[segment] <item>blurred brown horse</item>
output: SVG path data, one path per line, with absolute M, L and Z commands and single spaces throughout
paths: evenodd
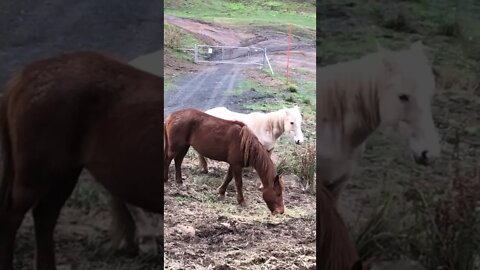
M 360 260 L 358 254 L 349 232 L 342 218 L 337 211 L 335 194 L 328 189 L 324 184 L 320 183 L 317 189 L 317 250 L 316 250 L 319 263 L 316 269 L 331 270 L 426 270 L 423 266 L 417 262 L 411 260 L 383 261 L 379 261 L 374 258 L 370 258 L 366 260 Z
M 163 155 L 162 146 L 163 122 L 163 78 L 145 72 L 107 56 L 94 52 L 73 52 L 31 63 L 14 75 L 9 82 L 2 103 L 0 114 L 4 161 L 3 167 L 4 173 L 0 183 L 0 270 L 13 270 L 13 253 L 16 233 L 27 211 L 33 209 L 36 244 L 35 265 L 37 270 L 56 269 L 53 233 L 61 209 L 77 183 L 80 172 L 85 168 L 118 200 L 163 215 L 163 184 L 160 166 Z
M 333 270 L 367 270 L 371 269 L 371 261 L 362 262 L 359 258 L 355 247 L 348 230 L 342 218 L 339 214 L 336 208 L 336 199 L 323 183 L 319 182 L 317 189 L 317 232 L 317 256 L 319 263 L 316 269 Z
M 267 152 L 253 132 L 242 122 L 226 120 L 213 116 L 196 109 L 184 109 L 172 113 L 165 120 L 165 143 L 164 180 L 168 181 L 168 171 L 171 161 L 175 159 L 176 182 L 182 184 L 181 165 L 184 157 L 191 146 L 202 156 L 215 160 L 229 163 L 228 171 L 223 183 L 218 189 L 219 194 L 223 197 L 231 180 L 235 178 L 238 204 L 245 205 L 242 189 L 242 168 L 251 166 L 256 170 L 263 184 L 263 198 L 272 214 L 284 213 L 283 192 L 283 183 L 276 171 L 275 167 Z

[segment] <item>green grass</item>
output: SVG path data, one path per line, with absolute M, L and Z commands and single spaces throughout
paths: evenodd
M 301 84 L 295 84 L 297 87 L 297 92 L 291 92 L 287 90 L 288 85 L 285 85 L 283 89 L 270 88 L 252 80 L 244 80 L 239 83 L 237 91 L 238 93 L 242 93 L 247 90 L 252 88 L 261 93 L 271 96 L 275 99 L 275 102 L 257 102 L 247 103 L 245 107 L 253 110 L 262 111 L 269 111 L 278 110 L 284 107 L 291 107 L 295 105 L 300 105 L 302 108 L 302 112 L 313 115 L 315 114 L 316 99 L 315 90 L 316 82 L 309 81 L 301 82 Z
M 178 27 L 171 25 L 167 23 L 164 23 L 164 37 L 165 53 L 173 57 L 186 61 L 193 62 L 193 56 L 181 49 L 192 49 L 195 44 L 202 44 L 203 42 L 198 39 L 191 33 Z
M 67 206 L 72 207 L 82 208 L 89 209 L 98 209 L 105 210 L 109 209 L 109 205 L 108 201 L 109 199 L 109 195 L 105 189 L 100 185 L 96 182 L 92 180 L 83 180 L 78 183 L 71 196 L 66 203 Z
M 164 91 L 167 92 L 174 88 L 175 86 L 173 82 L 169 81 L 165 81 L 164 84 Z
M 208 1 L 197 0 L 187 1 L 167 0 L 165 3 L 165 13 L 171 15 L 182 17 L 200 19 L 208 21 L 225 22 L 230 22 L 244 24 L 266 24 L 291 24 L 298 27 L 302 27 L 310 29 L 315 29 L 316 25 L 316 18 L 315 7 L 313 1 L 298 2 L 292 1 L 288 2 L 280 1 L 262 1 L 258 0 L 233 2 L 224 0 L 206 0 Z
M 183 29 L 168 23 L 164 23 L 164 45 L 168 48 L 176 49 L 181 48 L 193 48 L 194 44 L 199 44 L 202 42 L 194 36 L 194 35 L 187 31 Z

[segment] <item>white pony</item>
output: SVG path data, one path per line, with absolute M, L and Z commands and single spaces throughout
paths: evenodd
M 244 114 L 231 111 L 224 107 L 218 107 L 207 110 L 206 113 L 216 117 L 228 120 L 235 120 L 245 123 L 253 132 L 270 155 L 279 137 L 284 133 L 290 134 L 296 144 L 301 144 L 304 140 L 304 136 L 301 128 L 302 122 L 302 115 L 299 106 L 295 106 L 291 108 L 285 108 L 275 111 L 267 113 L 257 112 L 253 112 L 248 114 Z M 200 163 L 204 173 L 208 173 L 207 163 L 205 157 L 199 155 Z
M 433 122 L 431 110 L 431 103 L 435 90 L 435 82 L 433 73 L 425 52 L 424 44 L 420 41 L 411 45 L 409 49 L 394 51 L 383 49 L 355 60 L 325 67 L 317 71 L 318 82 L 317 87 L 317 176 L 335 195 L 337 199 L 340 192 L 351 175 L 353 169 L 364 148 L 365 140 L 379 127 L 393 127 L 407 139 L 415 161 L 419 164 L 427 165 L 433 162 L 440 154 L 439 136 Z

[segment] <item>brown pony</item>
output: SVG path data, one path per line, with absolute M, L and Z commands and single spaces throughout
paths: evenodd
M 163 192 L 162 173 L 158 166 L 163 157 L 162 146 L 162 114 L 164 80 L 107 56 L 93 52 L 73 52 L 31 63 L 14 75 L 8 83 L 0 113 L 2 139 L 4 156 L 3 177 L 0 184 L 0 270 L 13 270 L 13 253 L 16 233 L 27 211 L 32 208 L 36 241 L 35 270 L 56 269 L 53 235 L 56 222 L 62 207 L 76 185 L 80 172 L 85 168 L 118 200 L 163 215 Z
M 201 155 L 214 160 L 228 162 L 229 166 L 227 174 L 223 183 L 218 189 L 220 196 L 224 196 L 228 185 L 234 176 L 237 192 L 237 200 L 240 205 L 245 206 L 245 202 L 242 190 L 242 168 L 251 166 L 256 170 L 263 184 L 263 198 L 272 214 L 282 214 L 284 210 L 283 197 L 283 182 L 276 173 L 275 167 L 267 152 L 253 133 L 246 125 L 241 122 L 221 119 L 207 114 L 196 109 L 184 109 L 172 113 L 165 120 L 165 142 L 164 181 L 168 181 L 168 171 L 171 161 L 175 159 L 176 182 L 182 185 L 181 166 L 184 157 L 191 146 Z
M 362 262 L 359 258 L 355 247 L 348 230 L 342 218 L 339 214 L 336 208 L 336 200 L 333 194 L 327 188 L 324 184 L 319 183 L 317 187 L 317 232 L 317 256 L 319 263 L 317 269 L 330 270 L 368 270 L 371 266 L 371 261 Z

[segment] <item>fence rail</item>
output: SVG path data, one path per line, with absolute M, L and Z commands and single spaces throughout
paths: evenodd
M 254 47 L 247 47 L 216 45 L 203 45 L 195 44 L 193 49 L 181 48 L 185 51 L 193 51 L 193 56 L 195 63 L 204 63 L 225 64 L 248 65 L 268 66 L 272 74 L 274 73 L 269 60 L 266 48 Z

